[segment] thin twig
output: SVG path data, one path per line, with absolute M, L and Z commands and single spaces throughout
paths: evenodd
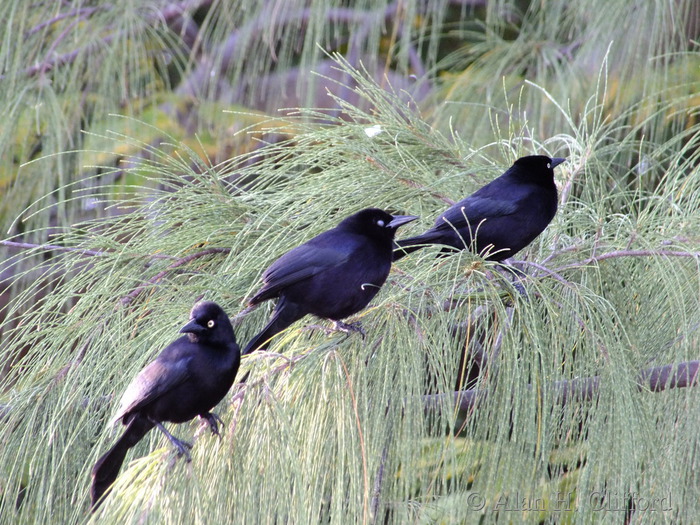
M 531 261 L 523 260 L 513 261 L 513 265 L 529 266 L 541 271 L 553 277 L 558 281 L 565 285 L 565 286 L 574 287 L 573 283 L 567 280 L 556 272 L 550 269 L 545 266 Z
M 673 389 L 695 387 L 700 383 L 700 361 L 696 360 L 650 368 L 640 372 L 637 377 L 637 387 L 639 391 L 647 391 L 656 393 Z M 572 400 L 583 402 L 592 400 L 600 388 L 600 375 L 586 378 L 580 378 L 555 382 L 554 387 L 557 393 L 557 403 L 563 405 Z M 425 410 L 433 410 L 437 409 L 450 398 L 460 411 L 467 412 L 474 408 L 477 401 L 488 397 L 488 391 L 484 389 L 468 389 L 444 394 L 433 394 L 421 396 Z M 245 397 L 248 387 L 259 384 L 289 368 L 300 360 L 307 358 L 310 354 L 306 353 L 293 356 L 277 367 L 271 370 L 260 379 L 253 383 L 242 383 L 235 386 L 240 390 L 229 399 L 231 404 Z M 0 404 L 0 420 L 7 417 L 13 408 L 11 404 Z M 81 403 L 81 407 L 86 408 L 91 405 L 88 398 Z M 106 396 L 100 401 L 105 402 L 110 402 L 110 397 Z M 279 357 L 274 354 L 270 357 Z
M 562 206 L 567 203 L 570 193 L 574 183 L 582 169 L 583 163 L 583 158 L 578 166 L 572 171 L 569 178 L 561 191 L 560 206 Z
M 102 5 L 101 7 L 75 9 L 64 13 L 61 13 L 50 19 L 42 22 L 37 25 L 26 33 L 27 37 L 36 33 L 46 27 L 67 18 L 71 18 L 74 17 L 83 19 L 87 16 L 90 15 L 99 10 L 108 9 Z
M 245 317 L 251 313 L 256 310 L 259 305 L 252 305 L 254 306 L 249 306 L 232 317 L 229 318 L 233 326 L 235 327 L 241 323 L 244 317 Z
M 399 177 L 397 180 L 402 183 L 412 188 L 419 189 L 422 193 L 431 195 L 433 197 L 444 202 L 450 206 L 454 205 L 456 201 L 453 200 L 448 197 L 437 192 L 431 189 L 412 180 L 407 179 Z
M 39 244 L 20 242 L 5 240 L 0 240 L 0 245 L 25 249 L 39 249 L 47 251 L 54 251 L 77 252 L 81 253 L 85 255 L 96 256 L 106 255 L 111 252 L 92 250 L 87 249 L 47 244 Z
M 78 351 L 76 356 L 68 363 L 62 367 L 52 380 L 52 386 L 54 386 L 60 382 L 68 373 L 72 369 L 80 365 L 82 362 L 87 352 L 89 346 L 95 337 L 103 332 L 105 326 L 104 319 L 97 328 L 95 328 Z
M 618 250 L 593 256 L 581 261 L 556 268 L 555 272 L 560 272 L 564 270 L 586 266 L 605 260 L 614 258 L 631 257 L 647 257 L 652 256 L 675 257 L 684 257 L 700 259 L 700 252 L 689 252 L 660 250 Z
M 285 358 L 286 360 L 280 365 L 266 373 L 263 377 L 252 383 L 244 382 L 242 381 L 237 384 L 238 392 L 232 396 L 229 402 L 232 404 L 244 398 L 248 388 L 266 382 L 270 377 L 274 376 L 291 367 L 297 362 L 308 357 L 308 353 L 296 355 L 290 358 Z M 265 358 L 267 357 L 278 358 L 279 354 L 269 352 L 265 352 L 260 350 L 257 350 L 249 355 L 255 355 L 256 357 Z M 250 372 L 248 372 L 245 377 L 246 380 Z
M 544 259 L 541 263 L 542 265 L 546 266 L 548 262 L 555 258 L 567 253 L 580 250 L 580 246 L 576 245 L 571 245 L 566 247 L 559 250 L 554 251 Z
M 49 57 L 53 55 L 55 50 L 58 46 L 71 32 L 75 27 L 83 21 L 83 17 L 81 17 L 76 19 L 69 23 L 65 29 L 61 32 L 51 44 L 46 52 L 47 59 L 43 63 L 47 68 L 50 61 Z M 45 69 L 41 71 L 42 75 L 46 71 Z
M 88 256 L 97 256 L 112 255 L 117 252 L 112 251 L 107 251 L 93 250 L 82 248 L 64 246 L 48 244 L 42 244 L 22 242 L 6 240 L 0 240 L 0 245 L 24 249 L 36 249 L 48 251 L 76 252 Z M 178 259 L 177 257 L 163 254 L 148 254 L 147 257 L 153 259 Z
M 149 286 L 155 284 L 171 272 L 171 271 L 192 261 L 210 254 L 221 253 L 230 253 L 230 248 L 209 248 L 204 250 L 181 258 L 171 264 L 165 269 L 155 275 L 145 283 L 140 285 L 120 300 L 120 303 L 125 306 L 129 304 Z
M 51 60 L 34 65 L 24 70 L 20 75 L 31 77 L 41 73 L 45 73 L 57 67 L 72 63 L 80 55 L 84 53 L 88 53 L 94 50 L 103 47 L 109 47 L 114 39 L 114 35 L 107 35 L 98 42 L 89 43 L 85 48 L 76 49 L 68 53 L 62 54 Z M 8 75 L 0 75 L 0 80 L 4 80 Z
M 380 462 L 375 479 L 373 487 L 373 491 L 371 505 L 371 514 L 370 516 L 372 523 L 378 523 L 378 518 L 379 504 L 381 500 L 381 495 L 389 447 L 392 437 L 392 428 L 390 427 L 387 435 L 387 439 L 382 451 Z

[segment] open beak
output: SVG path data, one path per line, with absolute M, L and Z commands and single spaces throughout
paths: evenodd
M 552 158 L 551 167 L 554 168 L 568 159 L 565 158 Z
M 185 333 L 200 334 L 206 330 L 206 329 L 194 320 L 190 320 L 187 324 L 180 329 L 179 333 Z
M 415 220 L 419 218 L 418 216 L 408 216 L 396 215 L 398 216 L 393 216 L 393 220 L 387 225 L 392 228 L 397 228 L 402 225 L 410 222 Z

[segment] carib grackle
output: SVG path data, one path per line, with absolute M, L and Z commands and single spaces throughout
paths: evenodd
M 468 248 L 492 261 L 502 261 L 512 256 L 532 242 L 550 223 L 557 211 L 557 190 L 555 185 L 553 169 L 567 159 L 537 155 L 520 157 L 505 173 L 479 189 L 471 195 L 453 205 L 438 217 L 433 227 L 420 235 L 396 241 L 397 247 L 392 259 L 397 260 L 412 252 L 429 245 L 444 245 L 442 253 Z
M 188 450 L 191 445 L 177 439 L 163 427 L 162 422 L 183 423 L 198 416 L 207 422 L 213 434 L 218 435 L 218 422 L 222 421 L 210 410 L 222 400 L 232 385 L 240 364 L 240 352 L 230 320 L 220 306 L 213 302 L 201 301 L 192 308 L 189 321 L 179 332 L 186 334 L 170 344 L 149 364 L 139 373 L 125 391 L 113 422 L 119 421 L 127 427 L 121 437 L 97 462 L 92 470 L 92 485 L 90 491 L 93 510 L 97 508 L 102 497 L 115 480 L 128 450 L 136 445 L 154 426 L 164 433 L 181 454 L 190 459 Z
M 273 336 L 308 314 L 334 321 L 337 327 L 344 330 L 354 329 L 352 325 L 347 325 L 340 320 L 354 314 L 366 307 L 379 290 L 388 276 L 392 260 L 393 240 L 398 227 L 418 218 L 413 216 L 394 216 L 380 209 L 367 208 L 346 218 L 336 226 L 286 253 L 273 263 L 263 274 L 264 285 L 249 301 L 250 307 L 272 298 L 279 298 L 268 324 L 247 345 L 243 353 L 247 354 L 257 349 L 265 349 Z

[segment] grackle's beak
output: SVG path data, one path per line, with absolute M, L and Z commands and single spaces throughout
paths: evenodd
M 552 158 L 551 167 L 554 168 L 568 159 L 565 158 Z
M 184 333 L 201 334 L 207 329 L 201 325 L 195 320 L 190 320 L 187 324 L 180 329 L 179 333 Z
M 413 221 L 419 218 L 418 216 L 409 216 L 395 215 L 391 221 L 388 226 L 392 228 L 397 228 L 402 225 Z

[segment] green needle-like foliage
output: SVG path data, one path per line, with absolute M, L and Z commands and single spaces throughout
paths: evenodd
M 502 39 L 503 48 L 462 50 L 479 56 L 460 76 L 440 79 L 451 104 L 419 102 L 335 54 L 332 59 L 357 101 L 335 94 L 336 111 L 302 108 L 263 124 L 239 112 L 224 114 L 230 121 L 251 123 L 234 138 L 257 138 L 261 144 L 220 163 L 206 155 L 207 148 L 142 119 L 102 115 L 103 132 L 86 135 L 94 162 L 120 155 L 117 167 L 107 159 L 88 181 L 69 181 L 28 208 L 17 223 L 90 198 L 100 215 L 59 229 L 36 228 L 34 238 L 50 241 L 10 257 L 4 267 L 16 270 L 0 360 L 0 523 L 621 523 L 693 523 L 700 512 L 700 408 L 698 388 L 659 388 L 639 380 L 644 369 L 697 361 L 700 338 L 700 176 L 700 126 L 693 104 L 700 92 L 691 80 L 698 56 L 686 51 L 687 41 L 661 32 L 663 16 L 652 17 L 646 3 L 628 11 L 598 1 L 592 28 L 573 24 L 587 13 L 572 3 L 528 2 L 515 41 L 493 16 L 516 11 L 521 2 L 489 2 L 482 39 Z M 525 274 L 518 282 L 498 265 L 469 252 L 436 259 L 437 248 L 426 248 L 399 261 L 370 307 L 358 314 L 368 337 L 325 332 L 328 322 L 307 317 L 277 337 L 269 350 L 244 357 L 238 380 L 250 373 L 245 384 L 235 386 L 216 411 L 226 423 L 220 440 L 193 423 L 167 427 L 177 436 L 194 442 L 191 464 L 177 459 L 165 437 L 153 431 L 130 453 L 113 490 L 95 514 L 89 514 L 89 469 L 117 437 L 107 424 L 126 385 L 172 339 L 198 297 L 216 301 L 232 316 L 241 346 L 264 326 L 273 304 L 248 312 L 244 302 L 260 285 L 261 272 L 280 255 L 366 206 L 422 216 L 399 233 L 401 237 L 424 231 L 440 211 L 504 171 L 518 156 L 537 153 L 569 158 L 556 172 L 561 199 L 559 212 L 546 231 L 512 262 Z M 553 47 L 569 30 L 577 36 L 570 66 L 547 67 L 550 48 L 531 44 L 547 34 Z M 625 43 L 603 37 L 601 28 L 617 32 L 629 18 L 638 24 Z M 629 71 L 639 43 L 651 63 Z M 639 89 L 621 89 L 647 68 Z M 466 370 L 479 362 L 479 373 L 466 383 Z M 667 3 L 649 2 L 663 15 Z M 682 15 L 691 3 L 677 2 Z

